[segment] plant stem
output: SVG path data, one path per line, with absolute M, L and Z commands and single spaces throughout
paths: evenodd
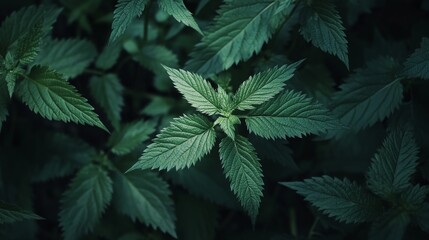
M 298 239 L 298 233 L 296 219 L 296 212 L 294 208 L 290 208 L 289 211 L 289 220 L 290 224 L 289 224 L 291 235 Z

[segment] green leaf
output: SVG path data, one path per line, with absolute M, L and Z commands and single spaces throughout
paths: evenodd
M 22 101 L 34 112 L 40 114 L 41 116 L 50 120 L 58 120 L 66 122 L 73 122 L 81 124 L 86 124 L 99 127 L 104 130 L 108 131 L 101 121 L 99 119 L 97 114 L 93 112 L 93 107 L 87 103 L 87 100 L 80 95 L 72 85 L 65 81 L 61 75 L 44 67 L 37 66 L 32 68 L 30 74 L 18 86 L 17 92 Z
M 235 137 L 235 125 L 240 123 L 240 121 L 238 117 L 233 115 L 228 116 L 230 117 L 218 117 L 216 121 L 215 120 L 215 124 L 219 124 L 220 127 L 228 137 L 232 138 L 234 141 Z
M 61 9 L 56 8 L 52 6 L 41 5 L 39 6 L 31 6 L 23 8 L 18 11 L 14 12 L 7 17 L 2 23 L 0 30 L 0 55 L 5 56 L 8 48 L 24 35 L 34 29 L 35 25 L 42 23 L 42 31 L 44 37 L 51 29 L 53 24 L 56 20 L 61 11 Z
M 43 21 L 34 24 L 34 26 L 27 32 L 20 37 L 13 46 L 12 50 L 16 59 L 23 64 L 28 64 L 33 62 L 36 58 L 39 53 L 41 44 L 42 44 L 42 39 L 44 35 L 43 28 Z
M 273 140 L 275 141 L 265 139 L 251 134 L 250 141 L 254 145 L 257 152 L 262 159 L 268 159 L 278 163 L 287 168 L 293 171 L 299 171 L 299 167 L 296 164 L 292 157 L 292 150 L 286 145 L 288 141 L 284 140 Z
M 157 168 L 161 170 L 165 169 L 169 170 L 173 168 L 177 170 L 192 166 L 211 150 L 215 142 L 216 135 L 211 122 L 205 116 L 193 114 L 195 115 L 185 115 L 179 118 L 175 118 L 171 125 L 163 130 L 144 151 L 138 162 L 131 167 L 128 171 L 139 169 Z
M 61 202 L 61 210 L 59 214 L 59 221 L 64 233 L 64 237 L 66 240 L 79 238 L 93 229 L 101 217 L 102 214 L 110 202 L 112 195 L 112 182 L 106 171 L 95 165 L 88 165 L 81 169 L 71 183 L 68 190 L 63 195 Z
M 0 224 L 9 223 L 13 223 L 19 221 L 30 219 L 38 220 L 42 220 L 43 218 L 39 216 L 32 212 L 23 209 L 14 205 L 9 204 L 2 201 L 0 201 Z
M 315 46 L 319 48 L 323 51 L 336 56 L 349 68 L 348 52 L 346 36 L 341 18 L 333 3 L 329 0 L 319 0 L 315 1 L 309 1 L 309 6 L 303 12 L 305 19 L 300 29 L 300 32 L 306 41 L 310 42 Z
M 111 146 L 111 151 L 116 154 L 121 155 L 127 154 L 136 148 L 140 144 L 147 140 L 151 134 L 155 132 L 156 122 L 152 121 L 144 121 L 140 120 L 132 123 L 127 124 L 123 127 L 115 131 L 111 136 L 109 140 L 109 146 Z
M 269 139 L 292 137 L 301 137 L 304 135 L 312 133 L 320 133 L 330 129 L 334 129 L 339 127 L 338 122 L 325 107 L 302 94 L 288 90 L 287 90 L 274 98 L 248 113 L 245 120 L 247 127 L 250 132 L 262 137 Z
M 381 206 L 376 198 L 355 182 L 352 182 L 346 178 L 342 180 L 326 176 L 315 177 L 299 182 L 283 182 L 282 185 L 297 191 L 297 193 L 305 197 L 306 200 L 319 209 L 325 214 L 341 222 L 350 223 L 358 223 L 370 221 L 380 212 Z
M 118 0 L 118 2 L 113 13 L 113 17 L 112 30 L 109 41 L 112 42 L 118 39 L 126 30 L 133 20 L 141 15 L 148 1 L 149 0 Z
M 151 99 L 150 103 L 143 108 L 140 112 L 141 114 L 145 114 L 149 116 L 154 116 L 165 115 L 173 108 L 175 101 L 174 99 L 156 96 L 152 99 Z
M 96 60 L 95 65 L 97 68 L 105 70 L 109 69 L 115 65 L 120 55 L 122 48 L 122 46 L 118 41 L 105 45 L 102 51 L 99 55 Z
M 429 79 L 429 38 L 422 38 L 421 44 L 420 48 L 416 49 L 413 54 L 411 54 L 404 64 L 404 72 L 408 78 L 418 78 Z
M 266 102 L 272 98 L 282 90 L 285 85 L 286 81 L 292 78 L 297 67 L 303 61 L 300 61 L 295 63 L 272 68 L 260 73 L 259 73 L 245 81 L 241 84 L 234 97 L 235 105 L 239 110 L 254 109 L 256 105 Z
M 163 232 L 168 232 L 171 236 L 176 237 L 175 223 L 176 217 L 174 211 L 173 202 L 170 196 L 171 192 L 168 187 L 167 183 L 155 174 L 150 172 L 145 171 L 132 173 L 126 175 L 116 174 L 114 189 L 115 189 L 114 200 L 116 208 L 122 213 L 130 217 L 133 221 L 137 219 L 142 222 L 155 228 L 159 228 Z
M 286 12 L 285 8 L 292 9 L 291 1 L 287 0 L 288 4 L 283 4 L 284 0 L 228 0 L 220 9 L 217 16 L 214 21 L 214 26 L 208 30 L 200 43 L 196 45 L 195 51 L 191 53 L 191 59 L 186 63 L 187 68 L 205 77 L 225 70 L 241 61 L 246 61 L 255 53 L 260 51 L 264 43 L 268 41 L 272 34 L 280 25 L 285 18 L 283 14 L 278 13 L 279 8 Z
M 160 0 L 158 3 L 161 9 L 165 11 L 167 13 L 175 18 L 178 22 L 182 22 L 183 24 L 192 28 L 198 32 L 202 35 L 203 35 L 202 31 L 201 30 L 193 17 L 191 12 L 187 9 L 183 1 L 184 0 Z
M 14 72 L 8 72 L 7 74 L 6 72 L 5 80 L 7 85 L 7 89 L 9 94 L 9 97 L 13 97 L 12 96 L 14 92 L 17 78 L 18 77 L 16 73 Z
M 186 71 L 179 69 L 180 70 L 164 67 L 174 84 L 174 85 L 189 103 L 199 111 L 207 114 L 212 115 L 217 113 L 221 111 L 221 106 L 216 92 L 207 80 L 197 74 Z
M 400 78 L 396 76 L 396 72 L 399 66 L 392 58 L 382 57 L 368 62 L 366 69 L 359 69 L 347 79 L 345 83 L 340 86 L 341 90 L 333 96 L 333 101 L 334 113 L 340 117 L 341 122 L 357 131 L 372 125 L 382 120 L 390 115 L 400 104 L 402 100 L 402 95 L 403 89 L 400 82 Z
M 400 199 L 401 204 L 404 209 L 405 210 L 409 213 L 416 213 L 422 208 L 427 196 L 429 192 L 429 187 L 427 186 L 422 186 L 418 184 L 411 187 L 406 188 L 401 194 Z
M 413 136 L 409 131 L 394 131 L 389 134 L 383 143 L 383 145 L 375 155 L 373 159 L 367 175 L 367 182 L 370 189 L 376 194 L 388 199 L 393 197 L 392 195 L 399 193 L 411 186 L 410 180 L 412 176 L 416 171 L 418 156 L 417 158 L 418 149 Z
M 263 191 L 262 169 L 254 148 L 250 142 L 244 137 L 236 134 L 235 141 L 227 137 L 222 140 L 220 144 L 220 157 L 223 169 L 226 176 L 230 182 L 231 189 L 238 198 L 242 206 L 248 213 L 254 225 L 257 216 Z
M 94 45 L 90 42 L 86 40 L 76 39 L 66 39 L 64 40 L 48 40 L 44 42 L 42 49 L 40 53 L 37 57 L 35 64 L 38 65 L 49 66 L 49 68 L 58 72 L 62 74 L 67 78 L 73 78 L 83 73 L 86 68 L 90 65 L 97 55 L 97 51 Z
M 95 76 L 90 79 L 89 85 L 92 95 L 98 104 L 102 107 L 111 123 L 115 129 L 118 129 L 120 124 L 121 118 L 121 111 L 124 104 L 124 100 L 122 95 L 123 91 L 123 87 L 117 75 L 113 74 L 107 74 L 99 77 Z
M 384 214 L 373 222 L 369 234 L 369 239 L 372 240 L 386 239 L 393 240 L 402 240 L 407 227 L 410 222 L 410 217 L 408 214 L 394 210 L 390 210 Z

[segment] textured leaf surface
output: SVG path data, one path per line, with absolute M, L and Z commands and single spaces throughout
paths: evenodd
M 64 237 L 66 240 L 75 239 L 90 231 L 94 228 L 110 201 L 112 196 L 112 182 L 106 171 L 95 165 L 88 165 L 80 170 L 72 181 L 68 190 L 64 194 L 61 200 L 61 211 L 59 214 L 59 218 L 60 224 L 64 232 Z
M 232 66 L 240 61 L 247 60 L 255 53 L 260 51 L 264 43 L 268 41 L 272 34 L 277 28 L 283 18 L 283 14 L 276 14 L 279 7 L 285 7 L 280 0 L 229 0 L 219 9 L 214 25 L 205 35 L 200 43 L 196 45 L 195 51 L 191 53 L 192 58 L 187 63 L 187 69 L 191 70 L 206 77 L 211 74 L 215 74 Z
M 345 64 L 348 69 L 349 66 L 348 53 L 346 36 L 341 18 L 333 3 L 329 0 L 318 0 L 316 1 L 311 1 L 310 5 L 306 10 L 306 19 L 303 23 L 300 29 L 300 32 L 306 40 L 322 50 L 338 57 Z
M 315 177 L 299 182 L 285 182 L 280 184 L 297 191 L 297 193 L 305 197 L 305 199 L 318 208 L 324 213 L 340 221 L 347 223 L 356 223 L 365 222 L 373 219 L 379 212 L 381 207 L 373 196 L 356 183 L 346 179 L 341 180 L 337 178 L 333 178 L 328 176 L 324 176 L 320 177 Z
M 90 79 L 89 85 L 92 95 L 98 104 L 102 107 L 111 123 L 115 128 L 115 129 L 119 128 L 120 123 L 121 119 L 121 111 L 124 104 L 123 96 L 122 95 L 123 91 L 123 87 L 117 75 L 113 74 L 107 74 L 101 77 L 95 76 Z
M 203 113 L 212 115 L 217 113 L 221 111 L 221 106 L 217 96 L 216 92 L 213 88 L 208 81 L 201 77 L 200 75 L 179 69 L 179 70 L 166 67 L 167 72 L 174 84 L 174 85 L 189 103 L 198 110 Z
M 218 117 L 218 119 L 216 120 L 217 124 L 218 122 L 221 129 L 222 129 L 227 136 L 233 139 L 235 139 L 235 124 L 239 124 L 240 122 L 239 118 L 233 115 L 230 116 L 226 118 L 224 117 Z
M 44 219 L 32 212 L 23 209 L 14 205 L 13 205 L 0 201 L 0 224 L 9 223 L 30 219 L 39 220 Z
M 402 100 L 402 93 L 403 89 L 398 77 L 395 73 L 399 65 L 393 59 L 384 57 L 370 61 L 365 69 L 359 69 L 352 75 L 348 78 L 344 84 L 339 87 L 342 89 L 333 96 L 334 107 L 334 111 L 342 122 L 356 131 L 372 125 L 382 120 L 390 115 L 400 104 Z
M 113 13 L 113 17 L 112 30 L 110 37 L 110 42 L 112 42 L 119 38 L 126 30 L 133 20 L 141 15 L 148 1 L 149 0 L 119 0 Z
M 32 111 L 41 115 L 41 116 L 50 120 L 60 120 L 66 122 L 73 122 L 82 124 L 86 124 L 99 127 L 107 131 L 106 127 L 100 121 L 97 114 L 93 112 L 93 107 L 86 102 L 88 101 L 78 93 L 75 88 L 63 79 L 61 75 L 44 67 L 33 67 L 29 76 L 20 83 L 17 90 L 19 95 L 22 100 Z
M 285 85 L 285 82 L 293 77 L 296 67 L 302 62 L 298 62 L 289 65 L 285 65 L 280 67 L 275 67 L 265 71 L 257 74 L 251 77 L 247 80 L 241 84 L 235 95 L 234 99 L 236 107 L 240 110 L 252 109 L 256 106 L 267 101 L 273 97 L 281 91 Z
M 147 147 L 137 163 L 129 170 L 140 169 L 154 168 L 171 170 L 173 167 L 177 170 L 192 166 L 211 150 L 215 142 L 216 135 L 211 122 L 205 117 L 201 115 L 186 115 L 182 117 L 174 119 L 170 126 L 162 130 L 160 134 L 154 139 L 152 144 Z
M 115 192 L 114 197 L 115 205 L 119 211 L 128 216 L 134 220 L 137 219 L 142 222 L 155 228 L 155 229 L 159 228 L 162 232 L 166 232 L 176 238 L 175 222 L 176 218 L 172 199 L 170 198 L 171 192 L 168 187 L 167 183 L 155 174 L 150 172 L 145 171 L 126 174 L 128 175 L 117 174 L 114 186 Z
M 220 157 L 223 169 L 226 176 L 230 182 L 231 189 L 238 198 L 243 208 L 247 211 L 251 218 L 253 223 L 255 222 L 258 212 L 263 190 L 262 169 L 254 148 L 250 142 L 244 136 L 237 135 L 234 141 L 233 139 L 227 137 L 222 140 L 220 144 Z
M 299 93 L 288 90 L 278 95 L 274 98 L 248 113 L 245 122 L 250 132 L 265 138 L 270 138 L 301 137 L 304 135 L 312 133 L 320 133 L 330 129 L 334 129 L 340 127 L 337 121 L 332 115 L 324 106 Z
M 410 178 L 416 171 L 418 156 L 417 158 L 418 149 L 413 136 L 409 131 L 395 131 L 390 133 L 383 143 L 383 145 L 374 156 L 372 163 L 368 171 L 368 175 L 367 179 L 369 188 L 375 193 L 386 198 L 392 197 L 392 194 L 398 193 L 410 187 Z
M 404 70 L 405 74 L 409 77 L 414 78 L 418 78 L 429 79 L 429 38 L 423 38 L 421 42 L 421 44 L 420 48 L 416 49 L 412 55 L 408 58 L 404 64 L 405 69 Z
M 193 17 L 191 12 L 188 10 L 184 4 L 183 0 L 159 0 L 159 4 L 160 8 L 164 10 L 167 13 L 172 16 L 179 22 L 181 22 L 187 26 L 188 26 L 194 29 L 201 34 L 203 34 L 201 30 Z
M 140 120 L 142 121 L 138 121 L 131 123 L 127 124 L 121 129 L 119 129 L 112 134 L 109 140 L 109 145 L 113 147 L 111 149 L 113 153 L 120 155 L 126 154 L 130 152 L 136 148 L 140 144 L 147 140 L 151 134 L 155 132 L 156 123 L 153 121 L 144 121 Z
M 43 27 L 43 21 L 35 23 L 33 27 L 19 38 L 13 48 L 13 51 L 16 59 L 18 59 L 20 63 L 24 64 L 28 64 L 34 61 L 39 53 L 42 42 L 42 37 L 44 36 Z
M 94 45 L 90 42 L 86 40 L 76 39 L 68 39 L 64 40 L 49 40 L 44 42 L 42 49 L 36 60 L 37 65 L 49 66 L 49 68 L 58 72 L 62 74 L 67 78 L 73 78 L 81 74 L 91 63 L 97 55 L 97 51 Z

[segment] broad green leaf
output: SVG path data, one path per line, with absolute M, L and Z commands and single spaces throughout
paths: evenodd
M 357 131 L 372 125 L 382 120 L 390 115 L 400 104 L 402 100 L 402 94 L 403 90 L 400 79 L 395 73 L 399 66 L 392 58 L 383 57 L 370 61 L 365 69 L 359 69 L 347 79 L 345 83 L 340 86 L 341 90 L 333 95 L 333 112 L 340 117 L 341 122 Z
M 118 211 L 130 217 L 133 221 L 137 219 L 141 222 L 151 226 L 156 229 L 159 228 L 162 232 L 166 232 L 176 238 L 175 222 L 176 218 L 173 205 L 173 202 L 170 196 L 171 192 L 169 189 L 168 184 L 154 173 L 145 171 L 132 173 L 126 175 L 116 174 L 114 189 L 115 190 L 114 199 L 115 205 Z
M 126 30 L 133 20 L 140 16 L 145 8 L 146 4 L 147 4 L 148 0 L 118 0 L 115 9 L 113 13 L 113 17 L 112 30 L 109 41 L 112 42 L 118 39 Z
M 381 205 L 376 198 L 355 182 L 352 182 L 346 178 L 342 180 L 326 176 L 315 177 L 299 182 L 286 182 L 280 183 L 283 185 L 294 190 L 299 194 L 305 197 L 306 200 L 319 209 L 325 214 L 336 219 L 341 222 L 350 223 L 358 223 L 370 221 L 377 216 L 381 209 Z
M 135 122 L 124 125 L 121 129 L 116 130 L 111 136 L 109 140 L 109 144 L 111 147 L 111 151 L 116 154 L 121 155 L 127 154 L 133 150 L 149 138 L 150 135 L 155 132 L 156 122 L 152 121 L 144 121 L 140 120 Z
M 215 124 L 218 123 L 220 127 L 224 132 L 227 136 L 234 140 L 235 138 L 235 126 L 233 126 L 240 123 L 240 122 L 239 118 L 233 115 L 228 116 L 230 117 L 218 117 L 218 118 L 215 123 Z
M 30 219 L 39 220 L 43 219 L 43 218 L 30 211 L 26 210 L 23 209 L 14 205 L 0 201 L 0 224 L 9 223 L 13 223 L 19 221 Z
M 235 141 L 228 137 L 225 138 L 221 141 L 219 153 L 223 169 L 226 176 L 230 182 L 231 189 L 238 198 L 242 206 L 250 216 L 253 223 L 255 223 L 261 200 L 263 187 L 262 170 L 261 165 L 257 156 L 254 148 L 250 142 L 244 137 L 236 134 Z
M 173 107 L 175 102 L 175 100 L 170 98 L 155 96 L 150 102 L 150 103 L 143 108 L 139 113 L 144 114 L 150 116 L 155 116 L 164 115 L 168 113 Z
M 423 38 L 421 42 L 420 48 L 416 49 L 413 54 L 411 54 L 404 64 L 404 72 L 408 78 L 418 78 L 429 79 L 429 38 Z
M 272 98 L 282 90 L 285 85 L 286 81 L 292 78 L 297 67 L 303 61 L 301 61 L 288 65 L 284 65 L 280 67 L 275 67 L 267 70 L 263 72 L 257 74 L 251 77 L 247 80 L 241 84 L 234 97 L 235 105 L 239 110 L 254 109 L 256 105 L 266 102 Z
M 79 75 L 90 65 L 97 55 L 97 51 L 94 45 L 90 42 L 86 40 L 76 39 L 67 39 L 63 40 L 48 40 L 44 42 L 42 49 L 40 53 L 37 57 L 35 64 L 38 65 L 49 66 L 49 68 L 58 72 L 62 74 L 67 78 L 73 78 Z
M 265 42 L 267 42 L 272 35 L 285 19 L 283 12 L 287 12 L 286 8 L 292 9 L 292 1 L 286 0 L 287 4 L 282 0 L 227 0 L 218 12 L 218 16 L 214 20 L 214 26 L 207 31 L 201 42 L 197 44 L 195 50 L 191 54 L 191 58 L 187 63 L 187 69 L 193 71 L 206 77 L 212 74 L 215 74 L 227 69 L 241 61 L 246 61 L 254 54 L 259 52 Z M 280 8 L 282 13 L 277 13 Z
M 346 35 L 344 31 L 345 30 L 339 14 L 331 0 L 319 0 L 315 1 L 309 1 L 309 6 L 303 11 L 305 19 L 300 29 L 300 32 L 306 41 L 310 42 L 315 46 L 326 52 L 336 56 L 349 68 L 348 52 L 347 45 Z
M 209 153 L 215 142 L 216 135 L 212 124 L 205 116 L 193 114 L 195 115 L 185 115 L 172 121 L 170 126 L 162 130 L 148 147 L 144 151 L 138 162 L 131 167 L 128 171 L 139 169 L 153 169 L 157 168 L 161 170 L 165 169 L 169 170 L 173 168 L 177 170 L 185 168 L 188 168 L 193 165 L 205 155 Z
M 64 237 L 66 240 L 79 238 L 83 235 L 93 230 L 110 201 L 112 196 L 112 182 L 107 172 L 100 167 L 95 165 L 88 165 L 79 171 L 71 183 L 68 190 L 63 195 L 61 202 L 61 210 L 59 214 L 59 219 L 60 225 L 64 232 Z
M 122 95 L 123 91 L 123 87 L 117 75 L 113 74 L 107 74 L 101 77 L 95 76 L 90 79 L 89 86 L 93 97 L 96 101 L 103 109 L 115 129 L 118 129 L 120 124 L 121 118 L 121 111 L 124 104 L 123 96 Z
M 101 52 L 97 58 L 95 64 L 96 67 L 105 70 L 109 69 L 115 65 L 120 55 L 122 48 L 122 44 L 121 46 L 120 42 L 117 41 L 106 45 Z
M 44 36 L 43 27 L 43 21 L 40 21 L 33 26 L 30 30 L 17 39 L 16 44 L 12 45 L 12 50 L 16 58 L 20 63 L 24 64 L 28 64 L 33 62 L 36 58 L 39 53 L 42 42 L 42 37 Z
M 375 155 L 373 159 L 367 175 L 367 182 L 370 189 L 376 194 L 388 199 L 394 197 L 393 194 L 399 193 L 411 186 L 410 180 L 412 176 L 416 171 L 418 156 L 417 158 L 418 149 L 413 136 L 409 131 L 394 131 L 389 134 L 383 143 L 383 145 Z
M 14 43 L 25 34 L 35 27 L 35 25 L 42 23 L 42 31 L 44 37 L 51 29 L 53 24 L 56 20 L 61 11 L 61 9 L 56 8 L 52 6 L 41 5 L 39 6 L 30 6 L 19 10 L 9 15 L 2 23 L 0 29 L 0 55 L 5 56 L 8 49 Z
M 407 227 L 411 220 L 409 215 L 405 213 L 398 211 L 394 210 L 390 210 L 385 213 L 374 221 L 371 226 L 369 234 L 369 239 L 372 240 L 386 239 L 393 240 L 402 240 Z
M 165 67 L 170 78 L 173 82 L 174 85 L 189 103 L 199 111 L 207 114 L 212 115 L 217 113 L 221 111 L 221 105 L 216 92 L 207 80 L 197 74 L 186 71 L 179 69 L 180 70 Z
M 417 213 L 423 206 L 427 196 L 429 192 L 429 187 L 427 186 L 422 186 L 418 184 L 411 187 L 406 188 L 401 194 L 400 200 L 401 204 L 405 210 L 409 213 Z
M 37 66 L 32 68 L 30 74 L 18 86 L 17 92 L 22 101 L 34 112 L 40 114 L 41 116 L 50 120 L 58 120 L 66 122 L 73 122 L 81 124 L 86 124 L 99 127 L 104 130 L 108 131 L 101 121 L 99 119 L 97 114 L 93 112 L 93 107 L 87 103 L 87 100 L 80 95 L 72 85 L 65 81 L 61 75 L 44 67 Z
M 245 119 L 246 125 L 250 132 L 262 137 L 269 139 L 292 137 L 300 137 L 312 133 L 320 133 L 330 129 L 340 128 L 338 122 L 325 107 L 302 94 L 288 90 L 279 95 L 248 113 Z
M 191 12 L 187 9 L 183 1 L 184 0 L 159 0 L 159 4 L 160 8 L 170 15 L 174 17 L 178 22 L 182 22 L 183 24 L 192 28 L 198 32 L 202 35 L 203 35 L 202 31 L 201 30 L 193 17 Z

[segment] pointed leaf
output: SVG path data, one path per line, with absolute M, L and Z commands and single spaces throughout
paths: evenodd
M 202 31 L 201 30 L 193 17 L 191 12 L 188 10 L 184 4 L 183 0 L 159 0 L 159 4 L 160 8 L 164 10 L 167 13 L 175 18 L 178 22 L 182 22 L 183 24 L 192 28 L 198 32 L 202 35 L 203 35 Z
M 44 219 L 32 212 L 23 209 L 14 205 L 13 205 L 0 201 L 0 224 L 9 223 L 30 219 L 39 220 Z
M 406 75 L 410 78 L 418 78 L 429 79 L 429 38 L 423 38 L 421 42 L 421 44 L 420 48 L 416 49 L 412 55 L 408 58 L 404 64 L 404 71 Z
M 117 4 L 113 13 L 113 17 L 112 30 L 109 41 L 112 42 L 118 39 L 126 30 L 133 20 L 141 15 L 148 1 L 149 0 L 118 0 Z
M 156 122 L 152 121 L 144 121 L 140 120 L 132 123 L 127 124 L 121 129 L 116 130 L 111 136 L 109 140 L 109 144 L 112 148 L 111 147 L 112 152 L 119 155 L 123 155 L 128 153 L 135 149 L 140 144 L 147 140 L 151 134 L 155 132 Z
M 233 126 L 240 123 L 240 122 L 239 118 L 233 115 L 232 115 L 228 117 L 218 117 L 218 118 L 215 123 L 218 123 L 221 128 L 224 132 L 226 134 L 231 138 L 234 140 L 235 138 L 235 126 Z

